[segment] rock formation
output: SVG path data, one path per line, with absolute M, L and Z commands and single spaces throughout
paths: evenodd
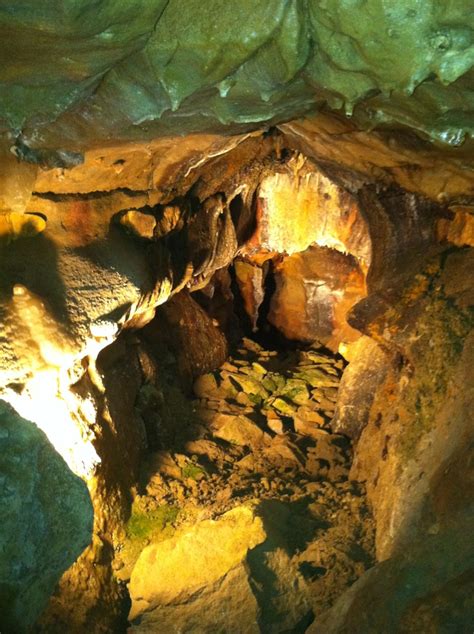
M 472 598 L 474 509 L 473 476 L 473 240 L 472 79 L 474 21 L 465 3 L 308 0 L 178 2 L 174 0 L 35 2 L 0 2 L 0 504 L 0 628 L 1 632 L 185 632 L 471 632 L 474 615 Z

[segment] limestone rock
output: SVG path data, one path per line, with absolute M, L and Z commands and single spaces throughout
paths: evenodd
M 272 298 L 268 320 L 288 338 L 308 342 L 317 340 L 336 351 L 340 341 L 357 339 L 358 335 L 347 323 L 346 316 L 351 307 L 365 295 L 365 285 L 363 273 L 354 258 L 330 249 L 311 246 L 305 251 L 285 258 L 275 269 L 276 290 Z
M 130 583 L 132 632 L 149 631 L 189 631 L 199 617 L 199 627 L 203 632 L 224 631 L 226 627 L 233 629 L 236 623 L 240 624 L 241 632 L 257 632 L 258 606 L 249 585 L 244 564 L 248 551 L 264 541 L 266 536 L 262 521 L 251 507 L 237 507 L 216 520 L 206 520 L 196 524 L 192 528 L 178 532 L 171 539 L 149 546 L 142 552 L 132 573 Z M 239 601 L 232 600 L 233 609 L 228 611 L 228 602 L 231 595 L 234 600 L 238 589 Z
M 265 439 L 265 433 L 252 421 L 247 417 L 242 415 L 238 416 L 237 415 L 217 414 L 212 418 L 212 432 L 214 436 L 228 442 L 243 446 L 256 447 L 261 446 Z
M 176 601 L 159 605 L 154 609 L 145 613 L 137 618 L 137 623 L 128 628 L 128 634 L 138 633 L 151 634 L 162 632 L 177 634 L 184 632 L 199 632 L 203 634 L 210 634 L 232 632 L 239 634 L 259 634 L 261 630 L 258 625 L 259 609 L 248 580 L 248 572 L 244 564 L 238 564 L 212 583 L 206 584 L 202 589 L 182 595 Z M 186 566 L 188 562 L 183 559 L 182 565 Z
M 82 227 L 96 229 L 101 225 L 86 214 L 89 222 L 85 222 L 80 204 L 69 204 L 68 213 L 63 215 L 58 208 L 49 215 L 45 230 L 30 240 L 19 240 L 0 248 L 0 267 L 6 291 L 0 299 L 0 333 L 3 343 L 0 352 L 0 377 L 2 384 L 15 383 L 23 384 L 33 375 L 43 370 L 62 367 L 66 370 L 76 361 L 89 354 L 95 357 L 101 349 L 114 340 L 120 327 L 144 302 L 144 289 L 153 289 L 151 272 L 140 250 L 140 245 L 116 227 L 106 241 L 99 240 L 85 248 L 81 243 L 81 232 L 64 231 L 72 215 Z
M 257 324 L 259 309 L 264 299 L 264 271 L 262 267 L 240 259 L 236 259 L 234 263 L 235 273 L 240 292 L 244 302 L 244 307 L 250 321 L 253 330 L 257 331 Z
M 466 284 L 463 274 L 473 264 L 469 250 L 460 250 L 449 254 L 446 258 L 432 260 L 425 271 L 410 278 L 402 291 L 391 296 L 389 305 L 377 302 L 365 312 L 372 336 L 376 336 L 383 344 L 402 351 L 405 361 L 390 368 L 384 380 L 376 390 L 368 422 L 356 446 L 351 477 L 367 483 L 368 497 L 375 510 L 377 529 L 377 556 L 383 559 L 400 552 L 438 524 L 442 527 L 452 523 L 472 505 L 473 494 L 467 487 L 462 501 L 445 493 L 459 481 L 455 466 L 464 464 L 463 487 L 470 481 L 472 468 L 465 452 L 473 449 L 472 411 L 474 405 L 473 376 L 474 338 L 472 327 L 472 296 L 466 293 Z M 412 310 L 416 301 L 417 311 Z
M 365 182 L 377 180 L 397 185 L 410 192 L 414 192 L 435 201 L 448 200 L 456 201 L 472 188 L 472 173 L 462 168 L 463 152 L 448 157 L 444 149 L 432 147 L 420 152 L 420 147 L 406 142 L 407 138 L 402 132 L 386 134 L 360 130 L 353 122 L 334 119 L 331 115 L 319 113 L 317 117 L 307 117 L 286 123 L 279 126 L 285 137 L 292 146 L 307 157 L 326 162 L 332 173 L 339 173 L 344 179 L 343 172 L 356 170 Z
M 257 229 L 246 250 L 251 255 L 258 245 L 259 249 L 271 253 L 285 253 L 289 255 L 305 251 L 313 244 L 352 254 L 367 266 L 370 262 L 370 241 L 367 225 L 361 214 L 354 198 L 346 191 L 338 186 L 314 167 L 305 164 L 306 159 L 300 155 L 288 164 L 288 170 L 283 173 L 278 172 L 262 180 L 258 192 Z M 292 220 L 288 222 L 290 213 Z
M 43 609 L 62 573 L 70 566 L 90 542 L 92 535 L 93 507 L 85 483 L 72 473 L 62 458 L 55 451 L 44 434 L 32 423 L 18 416 L 12 408 L 0 402 L 0 505 L 2 517 L 0 539 L 0 630 L 7 632 L 28 632 Z
M 21 238 L 29 237 L 33 237 L 43 232 L 46 226 L 46 220 L 40 215 L 30 213 L 8 212 L 6 213 L 0 213 L 0 240 L 8 242 Z
M 451 209 L 454 216 L 450 219 L 445 219 L 439 220 L 437 228 L 439 239 L 447 241 L 458 246 L 474 246 L 474 210 L 472 207 L 454 206 Z
M 373 0 L 360 11 L 357 29 L 350 38 L 346 35 L 353 22 L 353 7 L 330 2 L 323 13 L 316 4 L 288 7 L 282 0 L 270 6 L 264 1 L 232 2 L 225 13 L 217 0 L 205 4 L 189 1 L 185 11 L 177 0 L 171 2 L 135 0 L 124 6 L 109 2 L 99 8 L 78 0 L 64 21 L 58 20 L 56 2 L 39 14 L 34 2 L 24 2 L 13 18 L 7 11 L 2 14 L 2 53 L 9 61 L 0 76 L 9 97 L 0 102 L 0 118 L 6 131 L 23 130 L 17 149 L 19 155 L 34 161 L 65 167 L 81 162 L 74 150 L 95 140 L 146 138 L 211 129 L 247 129 L 258 123 L 276 120 L 285 121 L 314 108 L 320 94 L 329 108 L 344 111 L 364 125 L 403 124 L 441 142 L 460 145 L 469 133 L 468 113 L 472 103 L 468 73 L 472 64 L 469 35 L 473 23 L 464 3 L 456 2 L 440 7 L 430 0 L 423 11 L 404 2 L 398 12 L 387 12 L 380 0 Z M 40 21 L 41 29 L 31 32 L 30 24 Z M 309 41 L 319 42 L 313 50 Z M 66 147 L 59 140 L 68 139 Z
M 253 552 L 249 553 L 250 568 L 252 573 L 253 588 L 262 609 L 260 620 L 260 632 L 303 632 L 305 628 L 312 620 L 312 610 L 311 599 L 307 585 L 295 562 L 291 558 L 283 546 L 275 546 L 271 536 L 266 544 L 257 547 Z M 273 584 L 268 583 L 269 578 L 273 578 Z M 268 578 L 262 583 L 265 574 Z M 275 547 L 270 551 L 270 544 Z
M 198 398 L 212 398 L 213 395 L 218 396 L 220 393 L 217 382 L 215 378 L 212 374 L 204 374 L 197 378 L 193 385 L 193 390 L 195 394 Z
M 331 481 L 337 482 L 345 478 L 346 474 L 345 467 L 347 460 L 344 450 L 347 448 L 347 443 L 344 437 L 330 434 L 322 430 L 313 430 L 312 436 L 316 438 L 316 446 L 308 448 L 308 452 L 305 467 L 306 471 L 313 476 L 326 478 Z
M 320 415 L 314 412 L 308 417 L 301 417 L 300 408 L 297 415 L 294 417 L 293 421 L 295 432 L 304 436 L 308 436 L 310 437 L 317 438 L 320 427 L 324 425 L 325 421 Z
M 305 456 L 299 449 L 289 438 L 284 435 L 277 435 L 272 440 L 268 447 L 264 448 L 264 455 L 269 461 L 280 467 L 291 467 L 299 469 L 303 468 L 305 460 Z
M 335 432 L 344 434 L 355 440 L 358 439 L 369 419 L 370 411 L 376 389 L 385 380 L 390 361 L 390 355 L 385 352 L 369 337 L 363 337 L 353 344 L 355 349 L 351 350 L 352 359 L 342 375 L 334 416 L 331 422 L 331 427 Z
M 154 231 L 156 224 L 156 218 L 151 214 L 146 214 L 142 212 L 134 210 L 130 210 L 121 215 L 119 222 L 130 231 L 138 237 L 153 240 Z
M 190 383 L 198 376 L 218 367 L 225 361 L 227 354 L 227 342 L 223 334 L 218 326 L 197 303 L 188 292 L 184 290 L 174 296 L 165 304 L 158 309 L 154 320 L 144 328 L 143 335 L 158 358 L 167 351 L 175 354 L 180 372 L 184 380 Z
M 350 632 L 356 634 L 378 633 L 397 634 L 401 632 L 468 632 L 472 625 L 474 614 L 473 586 L 474 552 L 472 545 L 472 532 L 474 528 L 474 515 L 457 525 L 437 535 L 427 535 L 420 541 L 413 543 L 403 552 L 377 565 L 366 573 L 346 592 L 336 602 L 333 608 L 316 620 L 307 633 L 345 634 Z

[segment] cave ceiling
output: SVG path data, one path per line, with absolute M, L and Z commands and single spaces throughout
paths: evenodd
M 79 0 L 54 0 L 47 2 L 0 0 L 0 132 L 9 146 L 15 145 L 17 155 L 31 162 L 48 162 L 47 150 L 63 150 L 58 160 L 68 166 L 80 163 L 82 150 L 120 140 L 145 140 L 162 136 L 206 132 L 233 134 L 282 122 L 324 109 L 339 113 L 365 129 L 388 126 L 416 131 L 422 137 L 452 148 L 467 144 L 472 134 L 474 101 L 472 83 L 474 13 L 468 14 L 464 0 L 445 2 L 404 0 L 396 2 L 377 0 L 198 0 L 130 0 L 126 2 Z

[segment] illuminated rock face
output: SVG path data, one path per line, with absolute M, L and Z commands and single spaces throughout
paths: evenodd
M 339 344 L 356 339 L 358 335 L 347 323 L 346 316 L 352 305 L 365 295 L 365 274 L 371 261 L 372 247 L 368 227 L 355 197 L 319 171 L 314 164 L 299 153 L 282 169 L 264 178 L 258 187 L 256 207 L 256 227 L 254 233 L 240 251 L 235 266 L 236 277 L 247 314 L 255 331 L 260 310 L 271 282 L 275 287 L 270 297 L 268 320 L 288 339 L 310 342 L 317 340 L 337 351 Z
M 251 256 L 254 249 L 270 253 L 285 253 L 289 255 L 304 251 L 311 245 L 330 248 L 354 255 L 366 267 L 370 264 L 371 248 L 367 225 L 359 209 L 355 198 L 313 166 L 300 154 L 293 161 L 289 161 L 286 172 L 278 172 L 264 179 L 259 186 L 257 204 L 257 230 L 243 252 Z
M 200 628 L 206 632 L 213 626 L 219 629 L 230 629 L 240 622 L 245 631 L 258 632 L 258 607 L 247 578 L 245 563 L 248 551 L 264 541 L 266 536 L 262 521 L 250 507 L 240 507 L 228 512 L 216 521 L 209 520 L 197 523 L 195 527 L 160 544 L 152 545 L 143 551 L 134 569 L 130 583 L 130 590 L 132 601 L 130 620 L 138 622 L 131 631 L 146 631 L 153 627 L 158 630 Z M 238 613 L 228 608 L 231 594 L 239 590 Z M 214 621 L 220 613 L 222 622 Z
M 337 351 L 339 344 L 349 342 L 358 338 L 360 333 L 351 328 L 346 320 L 347 313 L 365 294 L 365 283 L 364 276 L 355 258 L 340 253 L 335 250 L 313 246 L 302 252 L 288 257 L 275 266 L 275 276 L 276 290 L 272 297 L 268 319 L 275 326 L 288 338 L 309 342 L 316 340 Z

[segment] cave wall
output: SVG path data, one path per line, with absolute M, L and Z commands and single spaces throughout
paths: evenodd
M 36 423 L 66 460 L 63 476 L 81 488 L 68 469 L 86 480 L 95 510 L 91 544 L 63 578 L 38 628 L 82 628 L 109 613 L 99 628 L 123 627 L 125 591 L 112 569 L 114 548 L 119 544 L 147 435 L 147 417 L 156 403 L 142 388 L 158 370 L 152 352 L 126 332 L 150 323 L 157 307 L 176 295 L 162 315 L 161 330 L 171 324 L 181 342 L 191 335 L 193 320 L 202 318 L 201 346 L 210 332 L 217 333 L 208 355 L 182 355 L 181 366 L 189 376 L 222 360 L 235 315 L 227 307 L 234 300 L 226 267 L 240 254 L 235 270 L 252 327 L 257 327 L 262 305 L 282 332 L 299 339 L 320 336 L 307 290 L 327 274 L 313 269 L 318 232 L 311 222 L 314 202 L 331 240 L 318 246 L 348 250 L 355 259 L 347 283 L 330 290 L 343 295 L 357 277 L 354 294 L 335 321 L 346 324 L 330 343 L 350 360 L 333 426 L 358 441 L 353 476 L 366 482 L 376 518 L 378 557 L 409 577 L 412 564 L 399 553 L 413 541 L 414 558 L 423 566 L 434 554 L 419 544 L 427 532 L 442 547 L 465 526 L 465 507 L 454 492 L 461 466 L 469 467 L 470 374 L 472 314 L 469 284 L 473 265 L 469 250 L 449 251 L 450 245 L 471 246 L 474 203 L 472 163 L 472 19 L 461 0 L 445 4 L 323 1 L 224 2 L 167 2 L 53 1 L 44 6 L 25 0 L 12 7 L 0 2 L 0 391 L 21 417 Z M 44 571 L 44 583 L 25 618 L 18 617 L 18 602 L 25 590 L 8 579 L 12 616 L 23 624 L 33 623 L 58 576 L 86 541 L 83 519 L 90 510 L 86 497 L 80 499 L 85 514 L 70 551 Z M 186 292 L 226 288 L 218 319 L 210 323 Z M 270 311 L 265 282 L 271 262 L 276 288 Z M 291 247 L 284 228 L 299 211 Z M 295 284 L 289 298 L 279 302 L 285 285 Z M 189 309 L 190 319 L 181 325 L 177 314 Z M 45 544 L 58 538 L 54 531 L 44 531 Z M 79 592 L 84 600 L 79 608 L 72 600 Z M 294 276 L 284 273 L 297 261 Z M 442 585 L 431 588 L 436 601 Z M 356 397 L 360 408 L 348 414 Z M 293 313 L 286 308 L 298 296 Z
M 366 424 L 356 445 L 351 477 L 366 483 L 376 522 L 376 544 L 378 564 L 362 577 L 328 612 L 315 622 L 313 631 L 342 632 L 348 631 L 365 632 L 468 631 L 473 618 L 472 591 L 474 507 L 472 454 L 474 443 L 472 420 L 473 396 L 473 295 L 467 271 L 473 270 L 472 249 L 452 251 L 432 261 L 416 275 L 406 280 L 402 291 L 379 297 L 369 297 L 353 310 L 352 321 L 374 338 L 386 353 L 381 361 L 384 371 L 373 391 L 373 399 L 366 411 Z M 339 400 L 354 383 L 366 381 L 368 364 L 355 363 L 353 380 L 343 388 Z M 337 429 L 345 428 L 351 434 L 353 421 L 339 417 Z
M 353 310 L 368 310 L 365 320 L 349 320 L 354 333 L 364 332 L 389 352 L 381 355 L 381 376 L 368 388 L 375 393 L 372 403 L 386 405 L 383 391 L 394 370 L 384 357 L 402 353 L 370 327 L 380 310 L 389 310 L 383 291 L 397 292 L 431 255 L 448 247 L 449 225 L 457 220 L 449 206 L 460 199 L 456 190 L 445 200 L 423 175 L 430 175 L 433 163 L 416 157 L 420 182 L 430 184 L 421 193 L 405 192 L 400 186 L 411 167 L 388 173 L 380 155 L 363 145 L 358 149 L 362 158 L 353 170 L 319 154 L 318 135 L 310 158 L 304 159 L 286 132 L 228 137 L 201 135 L 186 138 L 184 144 L 165 138 L 149 144 L 120 145 L 86 153 L 85 162 L 73 168 L 40 169 L 33 183 L 30 167 L 25 172 L 18 210 L 28 199 L 27 210 L 45 222 L 21 231 L 11 221 L 4 233 L 2 250 L 4 391 L 14 405 L 26 400 L 34 411 L 38 390 L 34 377 L 48 376 L 48 389 L 43 398 L 74 389 L 74 397 L 62 414 L 74 412 L 88 438 L 86 442 L 96 476 L 88 483 L 95 507 L 95 523 L 91 545 L 62 579 L 39 626 L 44 631 L 68 622 L 79 630 L 99 615 L 112 628 L 124 623 L 126 593 L 113 572 L 113 550 L 120 541 L 147 432 L 148 397 L 141 395 L 143 367 L 132 346 L 110 345 L 125 328 L 141 327 L 152 319 L 156 306 L 176 294 L 176 313 L 173 318 L 173 302 L 169 307 L 171 322 L 178 326 L 175 342 L 192 336 L 181 328 L 179 291 L 187 285 L 192 292 L 205 287 L 217 269 L 227 266 L 239 251 L 242 259 L 262 265 L 268 257 L 301 258 L 311 237 L 297 230 L 288 254 L 278 252 L 287 236 L 285 223 L 291 213 L 302 214 L 303 219 L 317 212 L 324 223 L 311 227 L 316 238 L 328 228 L 332 246 L 351 251 L 367 278 L 369 297 Z M 378 514 L 380 540 L 391 520 L 379 500 L 391 499 L 383 489 L 369 483 L 385 449 L 365 457 L 362 448 L 380 446 L 373 440 L 360 441 L 356 477 L 368 482 L 372 503 Z M 363 439 L 374 424 L 370 397 L 353 431 L 347 418 L 338 422 L 338 430 Z M 225 354 L 225 341 L 221 344 L 217 358 L 183 357 L 183 366 L 191 377 L 195 363 L 208 370 Z M 349 132 L 331 142 L 332 152 L 338 157 L 353 133 Z M 268 181 L 282 183 L 278 204 L 268 199 Z M 311 192 L 300 205 L 293 193 L 304 183 Z M 384 152 L 398 162 L 399 143 L 384 145 Z M 110 370 L 101 364 L 101 354 L 111 354 Z M 78 593 L 84 598 L 79 609 L 69 599 Z M 299 319 L 308 302 L 304 297 L 295 314 Z M 381 481 L 392 485 L 395 475 L 387 471 Z M 310 269 L 294 278 L 316 279 Z M 366 137 L 370 143 L 383 143 L 383 137 Z M 284 318 L 290 319 L 286 302 L 281 303 Z M 454 169 L 466 179 L 458 158 Z M 469 211 L 469 196 L 464 196 L 464 208 Z M 367 364 L 372 365 L 375 355 L 368 353 Z M 355 383 L 365 384 L 355 370 Z M 392 553 L 379 548 L 381 558 Z M 127 370 L 118 370 L 125 357 Z M 366 289 L 363 276 L 357 286 Z M 426 152 L 437 158 L 436 148 Z

